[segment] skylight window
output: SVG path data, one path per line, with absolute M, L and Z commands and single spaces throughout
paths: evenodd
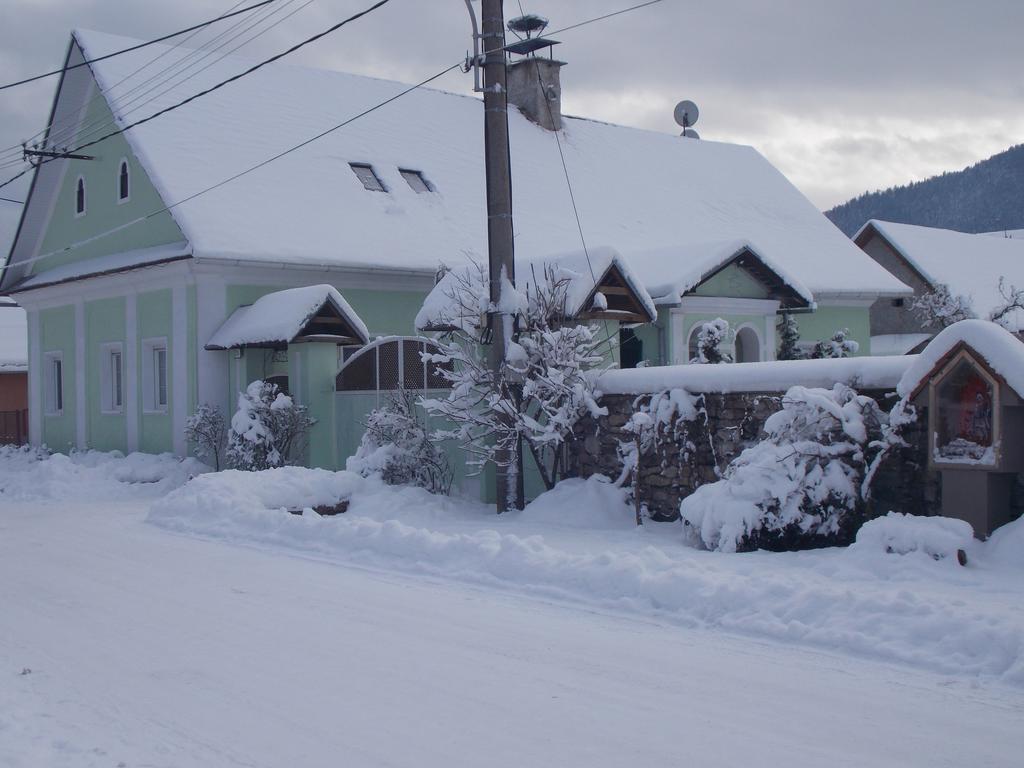
M 350 163 L 350 167 L 368 191 L 382 192 L 388 191 L 370 164 Z
M 399 169 L 399 173 L 414 191 L 418 193 L 428 193 L 434 191 L 432 187 L 427 181 L 421 171 L 406 169 Z

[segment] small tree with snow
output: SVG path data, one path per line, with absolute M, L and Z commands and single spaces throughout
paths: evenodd
M 778 328 L 780 343 L 777 359 L 782 360 L 794 360 L 801 359 L 805 356 L 799 347 L 800 336 L 798 324 L 791 314 L 787 312 L 781 316 Z
M 457 440 L 470 457 L 467 463 L 479 471 L 489 464 L 498 465 L 501 450 L 516 463 L 521 442 L 532 453 L 546 488 L 552 488 L 567 470 L 566 441 L 571 438 L 573 426 L 584 412 L 602 416 L 587 371 L 601 364 L 600 347 L 608 341 L 600 338 L 597 326 L 575 324 L 566 317 L 568 280 L 546 266 L 542 275 L 535 274 L 525 295 L 506 283 L 507 302 L 518 320 L 516 335 L 506 343 L 507 354 L 496 378 L 479 339 L 486 333 L 487 273 L 480 267 L 450 277 L 449 313 L 459 326 L 439 340 L 440 352 L 424 355 L 452 385 L 448 398 L 422 400 L 427 411 L 450 421 L 454 427 L 436 431 L 435 438 Z
M 244 392 L 239 394 L 237 411 L 232 418 L 228 437 L 227 460 L 234 468 L 250 471 L 259 471 L 291 463 L 304 451 L 309 431 L 315 422 L 309 415 L 306 407 L 296 405 L 292 398 L 282 393 L 276 385 L 260 380 L 251 383 Z
M 366 476 L 380 472 L 385 483 L 393 485 L 416 485 L 436 494 L 448 494 L 454 477 L 447 457 L 431 438 L 428 428 L 417 412 L 413 395 L 404 389 L 399 389 L 386 404 L 370 413 L 365 424 L 366 428 L 357 452 L 347 463 L 347 469 Z
M 1019 289 L 1014 285 L 1007 285 L 1005 278 L 1001 276 L 998 283 L 999 292 L 1003 300 L 1002 304 L 992 310 L 989 319 L 1005 327 L 1009 325 L 1009 316 L 1020 311 L 1024 317 L 1024 289 Z
M 903 444 L 897 432 L 910 419 L 902 404 L 886 415 L 874 400 L 838 383 L 832 390 L 792 387 L 783 399 L 783 408 L 765 422 L 766 439 L 745 450 L 729 464 L 721 480 L 702 486 L 681 502 L 680 513 L 686 525 L 704 547 L 725 551 L 746 551 L 755 549 L 788 550 L 850 543 L 864 520 L 874 474 L 889 450 Z
M 227 425 L 223 414 L 218 407 L 203 403 L 186 422 L 185 431 L 185 437 L 187 441 L 195 446 L 195 452 L 198 458 L 209 463 L 212 458 L 216 472 L 220 470 L 220 461 L 227 439 Z
M 722 350 L 721 346 L 728 336 L 729 330 L 729 323 L 720 317 L 702 324 L 698 332 L 696 354 L 691 360 L 691 363 L 707 364 L 732 363 L 732 356 Z
M 926 327 L 942 329 L 962 320 L 975 318 L 969 299 L 963 296 L 953 296 L 946 284 L 939 284 L 934 290 L 915 298 L 912 302 L 911 307 L 915 315 Z
M 859 342 L 848 338 L 849 330 L 844 328 L 836 331 L 830 339 L 818 341 L 815 345 L 810 355 L 812 359 L 846 358 L 856 354 L 859 349 Z

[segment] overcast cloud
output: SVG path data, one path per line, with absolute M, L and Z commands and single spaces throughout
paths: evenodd
M 1018 0 L 666 0 L 657 5 L 561 35 L 559 55 L 570 63 L 562 72 L 565 112 L 666 132 L 676 131 L 671 108 L 681 98 L 693 99 L 702 107 L 698 129 L 704 138 L 755 145 L 822 209 L 859 193 L 960 168 L 1024 140 L 1024 2 Z M 226 11 L 232 0 L 4 0 L 0 5 L 0 79 L 8 81 L 60 66 L 72 27 L 83 27 L 148 39 Z M 410 81 L 421 79 L 462 56 L 469 44 L 469 23 L 463 0 L 394 0 L 380 11 L 295 55 L 296 62 Z M 44 126 L 56 78 L 0 93 L 0 148 L 15 144 Z M 317 0 L 241 51 L 252 56 L 271 54 L 369 4 L 369 0 Z M 549 16 L 554 29 L 631 5 L 634 0 L 521 0 L 525 10 Z M 18 207 L 0 201 L 0 241 L 13 228 Z M 439 86 L 467 92 L 470 76 L 452 73 Z M 0 194 L 22 198 L 26 185 L 7 187 Z M 516 0 L 506 1 L 506 16 L 519 10 Z M 307 0 L 278 0 L 290 5 L 283 15 Z

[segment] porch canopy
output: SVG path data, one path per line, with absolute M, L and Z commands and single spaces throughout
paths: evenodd
M 248 347 L 285 349 L 289 344 L 312 341 L 332 341 L 344 345 L 365 344 L 369 341 L 367 326 L 337 290 L 331 285 L 322 284 L 278 291 L 263 296 L 252 304 L 237 308 L 213 335 L 205 346 L 206 350 L 223 350 Z

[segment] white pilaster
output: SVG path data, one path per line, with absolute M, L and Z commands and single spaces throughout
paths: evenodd
M 138 359 L 137 297 L 133 291 L 125 296 L 125 353 L 124 357 L 125 379 L 125 403 L 124 407 L 127 448 L 129 452 L 137 451 L 139 444 L 139 409 L 140 381 Z
M 83 451 L 88 446 L 87 423 L 87 407 L 86 388 L 87 382 L 86 359 L 86 331 L 84 305 L 84 300 L 78 299 L 74 305 L 75 345 L 75 362 L 76 446 Z
M 173 451 L 176 455 L 183 456 L 187 453 L 187 446 L 184 434 L 185 423 L 187 419 L 189 377 L 187 327 L 187 286 L 183 284 L 172 287 L 172 335 L 171 346 L 172 366 L 171 419 Z
M 31 444 L 35 446 L 41 445 L 43 440 L 43 403 L 41 381 L 42 363 L 39 310 L 28 310 L 27 314 L 29 347 L 28 396 L 29 416 L 29 439 Z
M 224 281 L 205 277 L 196 282 L 197 344 L 197 404 L 206 403 L 220 407 L 223 413 L 228 414 L 233 404 L 229 390 L 229 353 L 221 351 L 208 351 L 204 349 L 205 344 L 226 319 L 226 289 Z

